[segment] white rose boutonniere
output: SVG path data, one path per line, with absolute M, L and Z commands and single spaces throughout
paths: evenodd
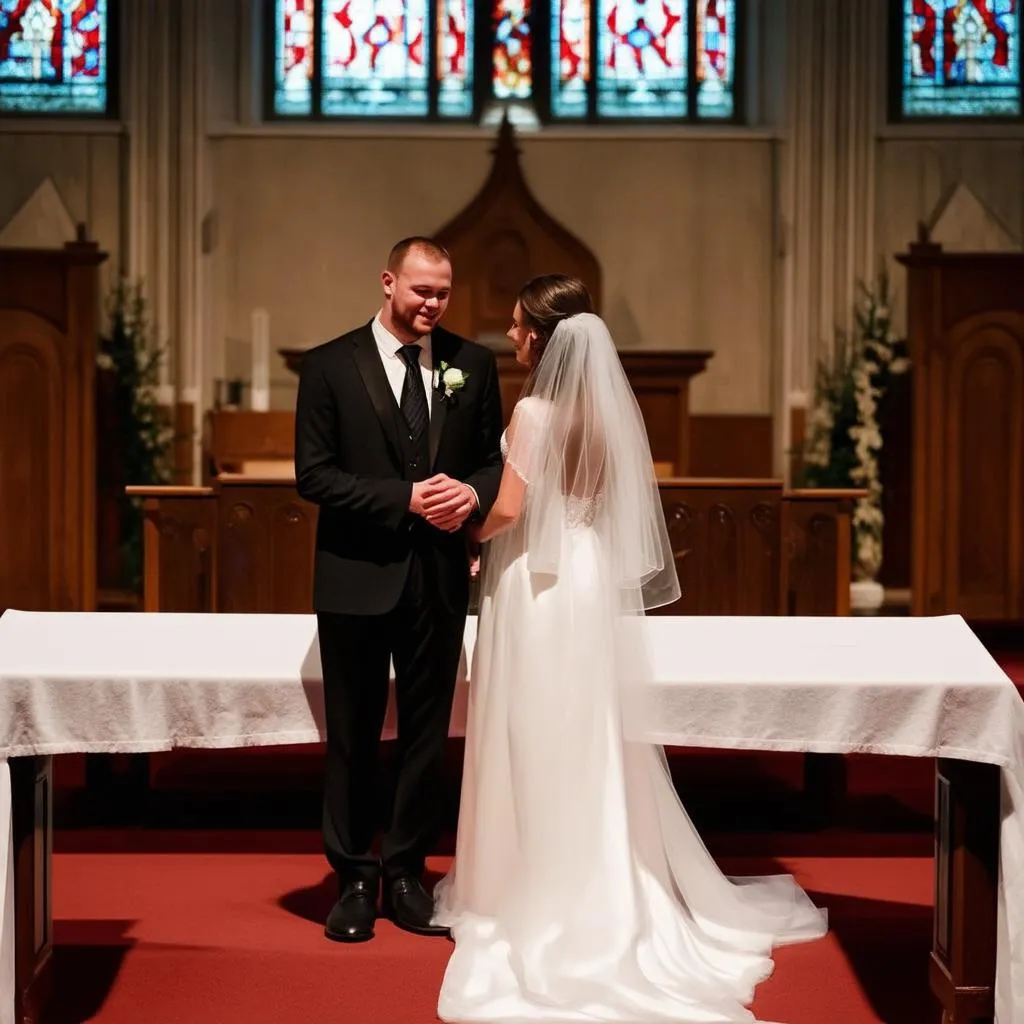
M 443 399 L 449 402 L 453 401 L 455 394 L 464 387 L 471 374 L 465 372 L 458 368 L 449 366 L 446 362 L 442 361 L 434 372 L 434 388 L 440 392 Z

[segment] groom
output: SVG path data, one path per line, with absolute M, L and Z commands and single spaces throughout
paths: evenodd
M 432 901 L 421 882 L 424 862 L 439 827 L 442 764 L 468 605 L 469 563 L 463 522 L 485 516 L 496 497 L 501 473 L 500 436 L 503 420 L 494 354 L 439 327 L 453 284 L 448 252 L 427 238 L 415 237 L 395 244 L 382 274 L 383 306 L 371 322 L 307 352 L 303 360 L 296 411 L 296 473 L 298 494 L 319 507 L 313 593 L 323 674 L 327 739 L 323 832 L 327 858 L 339 879 L 339 897 L 325 922 L 327 938 L 354 943 L 372 938 L 381 882 L 383 912 L 401 927 L 422 934 L 448 934 L 431 923 Z M 378 858 L 371 850 L 374 828 L 374 789 L 378 749 L 387 702 L 391 658 L 395 667 L 397 711 L 397 782 L 393 808 Z

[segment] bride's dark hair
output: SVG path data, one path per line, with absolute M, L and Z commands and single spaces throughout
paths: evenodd
M 582 281 L 575 277 L 559 274 L 537 276 L 525 284 L 518 295 L 518 299 L 523 318 L 523 325 L 536 333 L 538 340 L 531 345 L 531 365 L 536 366 L 551 335 L 559 322 L 573 315 L 584 313 L 595 313 L 591 296 Z

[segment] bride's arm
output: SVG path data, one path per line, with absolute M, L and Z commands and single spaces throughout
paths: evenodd
M 517 404 L 505 435 L 506 445 L 503 450 L 505 461 L 497 496 L 483 523 L 470 528 L 470 538 L 479 543 L 487 542 L 514 525 L 522 515 L 529 472 L 527 468 L 532 460 L 532 452 L 537 426 L 537 417 L 531 398 L 524 398 Z
M 503 471 L 497 497 L 486 518 L 480 526 L 470 528 L 470 535 L 473 540 L 482 543 L 489 540 L 513 526 L 521 516 L 525 498 L 526 484 L 510 463 L 506 462 Z

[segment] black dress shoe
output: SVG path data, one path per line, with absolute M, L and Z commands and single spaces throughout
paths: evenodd
M 374 924 L 377 914 L 378 883 L 358 880 L 343 885 L 340 896 L 330 912 L 325 927 L 325 936 L 334 941 L 351 943 L 367 941 L 374 936 Z
M 394 921 L 397 926 L 407 931 L 422 935 L 448 937 L 449 929 L 431 923 L 434 911 L 434 902 L 418 879 L 408 876 L 396 878 L 385 884 L 384 897 L 384 915 Z

